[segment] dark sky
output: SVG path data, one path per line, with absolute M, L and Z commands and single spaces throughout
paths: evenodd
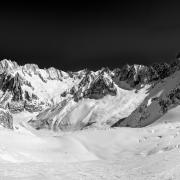
M 54 3 L 53 1 L 37 3 L 20 3 L 8 4 L 0 6 L 0 59 L 5 58 L 15 60 L 20 64 L 31 63 L 37 63 L 41 68 L 53 66 L 60 69 L 67 70 L 76 70 L 84 68 L 96 69 L 108 66 L 111 68 L 119 67 L 126 63 L 135 63 L 150 64 L 159 61 L 169 61 L 175 58 L 180 49 L 180 3 L 171 1 L 134 1 L 127 1 L 115 3 L 111 2 L 94 3 L 88 0 L 81 3 L 67 1 L 67 3 Z

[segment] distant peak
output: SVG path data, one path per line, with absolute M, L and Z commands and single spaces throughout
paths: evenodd
M 18 67 L 18 64 L 14 61 L 9 60 L 5 59 L 3 60 L 1 60 L 0 63 L 0 71 L 1 73 L 8 70 L 8 71 L 12 71 Z
M 7 67 L 12 67 L 16 66 L 17 68 L 18 64 L 14 61 L 8 60 L 6 59 L 4 59 L 0 61 L 0 64 L 4 67 L 9 68 Z

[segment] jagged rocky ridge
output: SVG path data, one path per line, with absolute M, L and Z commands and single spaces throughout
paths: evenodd
M 0 91 L 1 89 L 0 103 L 4 108 L 8 108 L 12 113 L 17 113 L 26 110 L 31 112 L 40 111 L 46 108 L 51 106 L 56 99 L 59 103 L 61 100 L 60 95 L 62 90 L 70 86 L 71 88 L 71 81 L 73 81 L 73 78 L 69 78 L 69 74 L 54 68 L 44 69 L 39 69 L 37 65 L 31 64 L 27 64 L 23 66 L 19 66 L 16 62 L 8 61 L 9 60 L 4 60 L 0 62 Z M 69 80 L 69 84 L 65 82 Z
M 18 113 L 22 111 L 39 112 L 39 114 L 36 118 L 28 122 L 37 129 L 46 128 L 57 130 L 61 130 L 82 129 L 90 127 L 95 127 L 99 125 L 108 127 L 120 126 L 141 127 L 150 124 L 164 114 L 169 109 L 177 105 L 177 100 L 167 103 L 165 99 L 173 94 L 169 91 L 176 92 L 177 82 L 169 87 L 169 90 L 157 96 L 152 93 L 157 91 L 157 93 L 163 89 L 164 84 L 168 85 L 174 75 L 179 78 L 180 61 L 176 60 L 170 64 L 166 63 L 157 63 L 150 66 L 138 65 L 125 65 L 124 67 L 111 70 L 107 68 L 103 68 L 96 72 L 85 69 L 77 72 L 65 72 L 54 68 L 44 69 L 40 69 L 37 65 L 31 64 L 20 66 L 15 62 L 4 60 L 0 62 L 0 103 L 3 108 L 9 109 L 11 113 Z M 84 110 L 84 114 L 73 122 L 71 122 L 72 114 L 77 116 L 76 112 L 78 108 Z M 113 106 L 112 111 L 106 111 L 110 114 L 102 113 L 108 109 L 103 103 L 108 104 L 112 103 L 108 101 L 116 101 L 117 107 Z M 118 107 L 124 105 L 117 102 L 121 100 L 125 96 L 124 103 L 128 111 L 126 114 L 123 107 Z M 129 102 L 128 95 L 136 98 L 130 104 Z M 154 107 L 156 107 L 156 115 L 150 115 Z M 99 123 L 101 117 L 106 120 Z M 142 92 L 144 97 L 140 98 Z M 85 108 L 82 102 L 85 103 Z M 106 96 L 110 98 L 107 100 Z M 128 101 L 127 106 L 126 101 Z
M 102 69 L 95 73 L 91 71 L 86 70 L 84 77 L 82 78 L 80 82 L 77 86 L 73 86 L 69 91 L 70 92 L 65 92 L 66 96 L 67 94 L 71 94 L 76 102 L 83 98 L 98 99 L 100 99 L 109 94 L 110 95 L 115 96 L 117 92 L 117 90 L 113 81 L 111 77 L 112 75 L 110 71 L 106 71 L 105 67 L 104 69 L 103 67 Z

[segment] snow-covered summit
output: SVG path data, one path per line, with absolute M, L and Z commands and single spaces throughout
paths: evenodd
M 42 110 L 43 105 L 44 108 L 60 101 L 61 99 L 60 95 L 65 89 L 73 87 L 71 86 L 79 81 L 75 80 L 69 76 L 69 74 L 60 70 L 53 68 L 44 69 L 40 69 L 37 65 L 33 64 L 27 64 L 23 66 L 20 66 L 15 62 L 8 60 L 2 60 L 0 63 L 0 88 L 1 92 L 0 101 L 5 107 L 8 106 L 14 112 L 16 111 L 16 107 L 13 106 L 18 104 L 18 107 L 22 107 L 18 111 L 24 110 L 24 108 L 29 110 L 29 108 L 23 107 L 28 104 L 32 105 L 36 104 L 40 108 L 34 108 L 37 110 Z

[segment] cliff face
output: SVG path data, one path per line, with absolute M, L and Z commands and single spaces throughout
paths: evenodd
M 12 94 L 12 100 L 14 101 L 18 101 L 22 100 L 22 90 L 21 85 L 22 87 L 22 81 L 19 75 L 19 73 L 16 73 L 15 76 L 12 76 L 12 75 L 5 72 L 3 72 L 0 76 L 0 86 L 3 92 L 5 93 L 6 91 L 10 91 Z
M 107 95 L 110 95 L 115 96 L 117 93 L 117 89 L 115 84 L 113 81 L 110 73 L 105 71 L 106 70 L 102 69 L 96 72 L 88 71 L 87 71 L 84 76 L 80 82 L 77 86 L 73 86 L 67 94 L 71 94 L 76 102 L 83 98 L 96 99 L 100 99 Z
M 0 108 L 0 124 L 1 126 L 9 129 L 13 129 L 13 118 L 10 112 L 9 111 L 4 109 L 5 108 Z

